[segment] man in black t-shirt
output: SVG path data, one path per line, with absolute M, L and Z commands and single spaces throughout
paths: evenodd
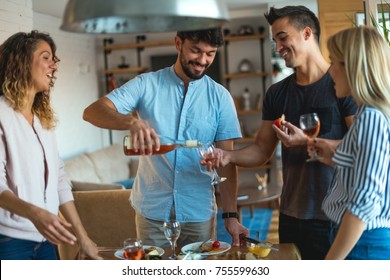
M 329 221 L 321 208 L 322 201 L 331 183 L 333 176 L 333 169 L 319 162 L 307 162 L 307 138 L 299 127 L 299 116 L 306 113 L 313 112 L 318 113 L 321 124 L 319 137 L 329 139 L 335 144 L 342 139 L 348 128 L 351 124 L 357 107 L 352 98 L 338 99 L 335 94 L 334 83 L 328 72 L 330 64 L 323 58 L 318 44 L 320 33 L 319 21 L 312 11 L 302 6 L 287 6 L 280 9 L 271 8 L 265 16 L 272 28 L 272 35 L 276 45 L 276 50 L 285 61 L 287 67 L 294 68 L 295 72 L 283 80 L 272 85 L 268 90 L 264 99 L 263 110 L 263 120 L 256 138 L 255 143 L 239 150 L 231 151 L 225 151 L 219 150 L 220 156 L 216 166 L 224 166 L 229 163 L 234 163 L 240 166 L 250 167 L 264 164 L 272 157 L 279 140 L 283 143 L 282 153 L 283 175 L 283 189 L 281 197 L 279 225 L 279 237 L 280 243 L 294 243 L 298 246 L 303 259 L 324 259 L 326 254 L 330 247 L 329 234 L 331 226 Z M 277 127 L 273 122 L 284 113 L 285 117 L 281 127 Z

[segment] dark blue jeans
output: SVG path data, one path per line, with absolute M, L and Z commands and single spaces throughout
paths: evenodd
M 0 260 L 56 260 L 58 259 L 55 247 L 54 245 L 47 241 L 43 242 L 36 242 L 32 241 L 13 238 L 0 234 Z
M 346 259 L 351 260 L 390 260 L 390 228 L 376 228 L 378 229 L 368 230 L 364 231 L 357 243 L 346 258 Z M 338 228 L 337 224 L 332 224 L 332 229 L 330 239 L 332 243 L 336 236 Z
M 302 259 L 307 260 L 323 260 L 325 257 L 330 247 L 330 239 L 329 239 L 331 228 L 331 222 L 327 221 L 314 219 L 304 220 L 281 214 L 279 215 L 279 243 L 295 243 L 301 254 Z

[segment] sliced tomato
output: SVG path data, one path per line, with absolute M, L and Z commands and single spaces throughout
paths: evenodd
M 279 129 L 282 125 L 282 123 L 285 119 L 285 115 L 283 113 L 282 116 L 274 121 L 275 126 L 279 127 Z

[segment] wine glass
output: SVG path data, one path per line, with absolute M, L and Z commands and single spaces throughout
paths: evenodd
M 320 120 L 317 113 L 309 113 L 307 114 L 301 115 L 299 121 L 300 127 L 303 131 L 306 136 L 310 139 L 318 136 L 320 129 Z M 305 161 L 309 162 L 312 162 L 321 159 L 316 152 L 315 150 L 314 153 L 310 156 L 311 157 Z
M 214 143 L 207 142 L 209 143 L 202 143 L 201 147 L 198 148 L 198 151 L 201 157 L 207 162 L 215 160 L 215 148 L 213 144 Z M 225 181 L 228 178 L 224 177 L 220 177 L 214 167 L 212 172 L 208 172 L 211 177 L 212 177 L 212 182 L 210 183 L 214 186 L 220 183 Z
M 165 236 L 169 242 L 171 246 L 172 254 L 168 259 L 175 260 L 177 259 L 177 256 L 175 252 L 176 244 L 176 242 L 180 235 L 181 229 L 180 223 L 178 221 L 172 220 L 171 221 L 167 221 L 163 223 L 163 228 Z
M 124 241 L 124 251 L 123 255 L 126 259 L 131 260 L 140 260 L 144 256 L 144 252 L 142 244 L 142 241 L 135 238 L 129 238 L 125 240 Z

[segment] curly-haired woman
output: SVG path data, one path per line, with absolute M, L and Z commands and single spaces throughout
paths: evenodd
M 54 41 L 48 34 L 33 31 L 29 33 L 19 32 L 8 38 L 0 47 L 0 232 L 0 259 L 57 259 L 55 245 L 62 243 L 73 244 L 78 243 L 80 247 L 80 255 L 95 259 L 100 259 L 96 245 L 91 241 L 82 225 L 74 204 L 70 186 L 67 182 L 62 160 L 59 158 L 54 129 L 56 121 L 50 102 L 50 90 L 54 83 L 59 60 L 56 55 L 56 47 Z M 62 219 L 58 215 L 59 209 L 66 220 Z

